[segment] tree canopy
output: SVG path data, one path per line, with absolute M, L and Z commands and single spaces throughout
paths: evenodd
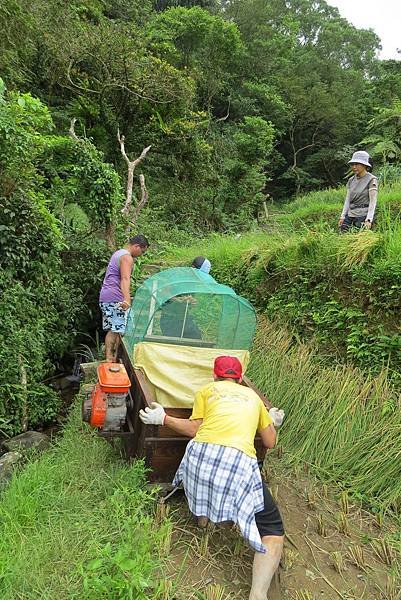
M 305 190 L 337 184 L 344 175 L 344 157 L 366 137 L 377 107 L 390 108 L 400 95 L 401 77 L 398 61 L 379 62 L 376 55 L 381 43 L 374 31 L 355 28 L 323 0 L 138 1 L 76 0 L 66 4 L 57 0 L 33 0 L 29 5 L 21 0 L 5 0 L 0 9 L 0 22 L 7 33 L 0 42 L 0 66 L 8 88 L 28 91 L 47 104 L 57 129 L 64 134 L 72 117 L 78 118 L 78 133 L 91 139 L 120 172 L 123 167 L 115 134 L 119 124 L 135 153 L 151 143 L 153 150 L 147 162 L 147 180 L 153 204 L 167 219 L 186 220 L 209 227 L 222 226 L 255 215 L 266 192 L 281 200 Z M 241 132 L 251 129 L 255 150 L 244 155 Z M 197 211 L 188 211 L 188 204 L 196 200 Z

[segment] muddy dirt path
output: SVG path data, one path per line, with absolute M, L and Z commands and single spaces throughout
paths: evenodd
M 287 535 L 282 563 L 275 583 L 269 593 L 269 600 L 400 600 L 399 577 L 399 560 L 392 541 L 397 532 L 390 524 L 369 514 L 338 490 L 319 484 L 313 476 L 300 469 L 289 468 L 285 459 L 279 459 L 276 450 L 268 455 L 266 478 L 272 493 L 277 499 L 284 521 Z M 252 553 L 244 544 L 240 535 L 233 528 L 227 529 L 212 525 L 206 530 L 198 529 L 187 508 L 185 498 L 181 495 L 170 502 L 168 510 L 173 523 L 169 577 L 179 582 L 171 598 L 182 600 L 196 599 L 201 600 L 247 599 L 250 587 Z

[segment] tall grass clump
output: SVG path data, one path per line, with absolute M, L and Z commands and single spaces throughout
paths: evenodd
M 384 240 L 381 234 L 370 230 L 366 230 L 354 235 L 345 235 L 338 237 L 337 250 L 336 255 L 339 268 L 344 271 L 353 267 L 363 265 L 372 255 L 376 249 L 380 249 L 383 245 Z
M 382 215 L 380 226 L 381 234 L 383 238 L 383 250 L 382 257 L 388 265 L 401 266 L 401 223 L 400 221 L 401 213 L 398 218 L 394 218 L 391 214 L 390 210 L 384 209 Z
M 280 433 L 280 441 L 296 462 L 308 462 L 324 478 L 337 483 L 363 499 L 372 507 L 382 510 L 390 509 L 401 516 L 401 408 L 400 397 L 389 384 L 385 370 L 376 378 L 365 378 L 360 371 L 347 366 L 334 366 L 330 368 L 320 364 L 315 349 L 305 344 L 295 342 L 293 335 L 288 331 L 262 318 L 254 346 L 249 375 L 259 387 L 267 393 L 274 405 L 284 408 L 286 412 L 286 421 Z
M 120 461 L 109 444 L 89 431 L 81 431 L 80 410 L 76 407 L 65 429 L 64 434 L 49 451 L 26 465 L 23 471 L 15 476 L 0 498 L 0 597 L 4 600 L 33 600 L 119 598 L 140 600 L 162 598 L 162 584 L 158 586 L 156 569 L 160 566 L 162 542 L 169 523 L 154 525 L 155 498 L 145 487 L 145 473 L 141 461 L 129 466 Z

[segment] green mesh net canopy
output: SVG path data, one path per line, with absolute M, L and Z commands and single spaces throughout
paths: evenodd
M 161 271 L 149 278 L 138 288 L 129 314 L 124 343 L 131 356 L 136 343 L 143 341 L 225 349 L 250 349 L 256 328 L 256 312 L 247 300 L 237 295 L 232 288 L 217 283 L 211 276 L 191 267 L 180 267 Z

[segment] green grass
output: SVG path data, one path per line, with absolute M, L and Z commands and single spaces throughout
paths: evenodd
M 278 325 L 262 318 L 254 346 L 249 374 L 253 381 L 265 391 L 274 405 L 284 408 L 287 416 L 280 434 L 280 442 L 286 451 L 290 452 L 295 462 L 308 463 L 313 466 L 321 477 L 336 483 L 347 489 L 355 496 L 363 499 L 377 511 L 391 510 L 401 518 L 401 407 L 399 394 L 389 385 L 386 371 L 375 378 L 364 377 L 360 371 L 344 366 L 335 366 L 331 368 L 321 364 L 316 349 L 308 345 L 296 343 L 292 334 Z
M 323 190 L 309 193 L 283 206 L 274 218 L 276 223 L 277 228 L 281 228 L 288 232 L 292 229 L 319 228 L 336 230 L 338 220 L 340 216 L 346 193 L 345 185 L 344 187 Z M 377 218 L 378 222 L 382 221 L 383 213 L 390 212 L 393 216 L 397 214 L 401 211 L 401 181 L 383 186 L 379 186 L 379 192 L 377 208 Z
M 245 252 L 249 252 L 252 247 L 258 248 L 260 244 L 264 242 L 265 236 L 264 231 L 256 231 L 243 234 L 237 236 L 216 234 L 187 246 L 175 247 L 168 252 L 167 256 L 164 257 L 163 262 L 168 266 L 186 266 L 191 264 L 191 260 L 199 255 L 208 256 L 212 256 L 214 260 L 223 262 L 235 255 L 240 256 Z
M 235 236 L 229 235 L 212 235 L 188 246 L 169 248 L 163 262 L 168 266 L 183 265 L 190 264 L 191 258 L 197 255 L 205 255 L 212 261 L 213 271 L 219 278 L 227 282 L 235 280 L 235 272 L 241 269 L 242 265 L 255 265 L 255 258 L 259 260 L 264 268 L 274 262 L 277 272 L 304 269 L 308 266 L 333 268 L 340 264 L 342 268 L 361 264 L 375 252 L 375 257 L 398 260 L 401 254 L 401 228 L 399 219 L 401 212 L 401 184 L 394 184 L 381 190 L 378 208 L 378 221 L 375 230 L 358 235 L 338 236 L 337 227 L 346 188 L 316 192 L 300 198 L 282 207 L 272 215 L 272 228 L 268 232 L 262 229 Z
M 265 312 L 271 318 L 280 318 L 296 329 L 302 339 L 316 338 L 320 342 L 322 351 L 343 362 L 348 362 L 375 375 L 388 365 L 392 380 L 401 386 L 401 330 L 399 324 L 401 289 L 401 183 L 384 186 L 379 193 L 378 216 L 375 230 L 339 235 L 336 227 L 345 189 L 327 190 L 312 193 L 272 212 L 268 227 L 236 236 L 214 235 L 190 246 L 171 249 L 166 257 L 166 266 L 190 264 L 191 259 L 198 254 L 206 255 L 212 262 L 212 275 L 220 282 L 232 286 L 239 294 L 248 298 L 259 311 Z
M 156 570 L 160 567 L 161 557 L 170 526 L 168 521 L 155 525 L 155 499 L 145 486 L 144 468 L 140 461 L 129 467 L 120 461 L 109 444 L 88 430 L 81 431 L 80 409 L 76 406 L 62 436 L 51 450 L 29 462 L 11 482 L 0 498 L 0 597 L 4 600 L 32 600 L 120 598 L 140 600 L 162 598 L 163 581 L 159 583 Z

